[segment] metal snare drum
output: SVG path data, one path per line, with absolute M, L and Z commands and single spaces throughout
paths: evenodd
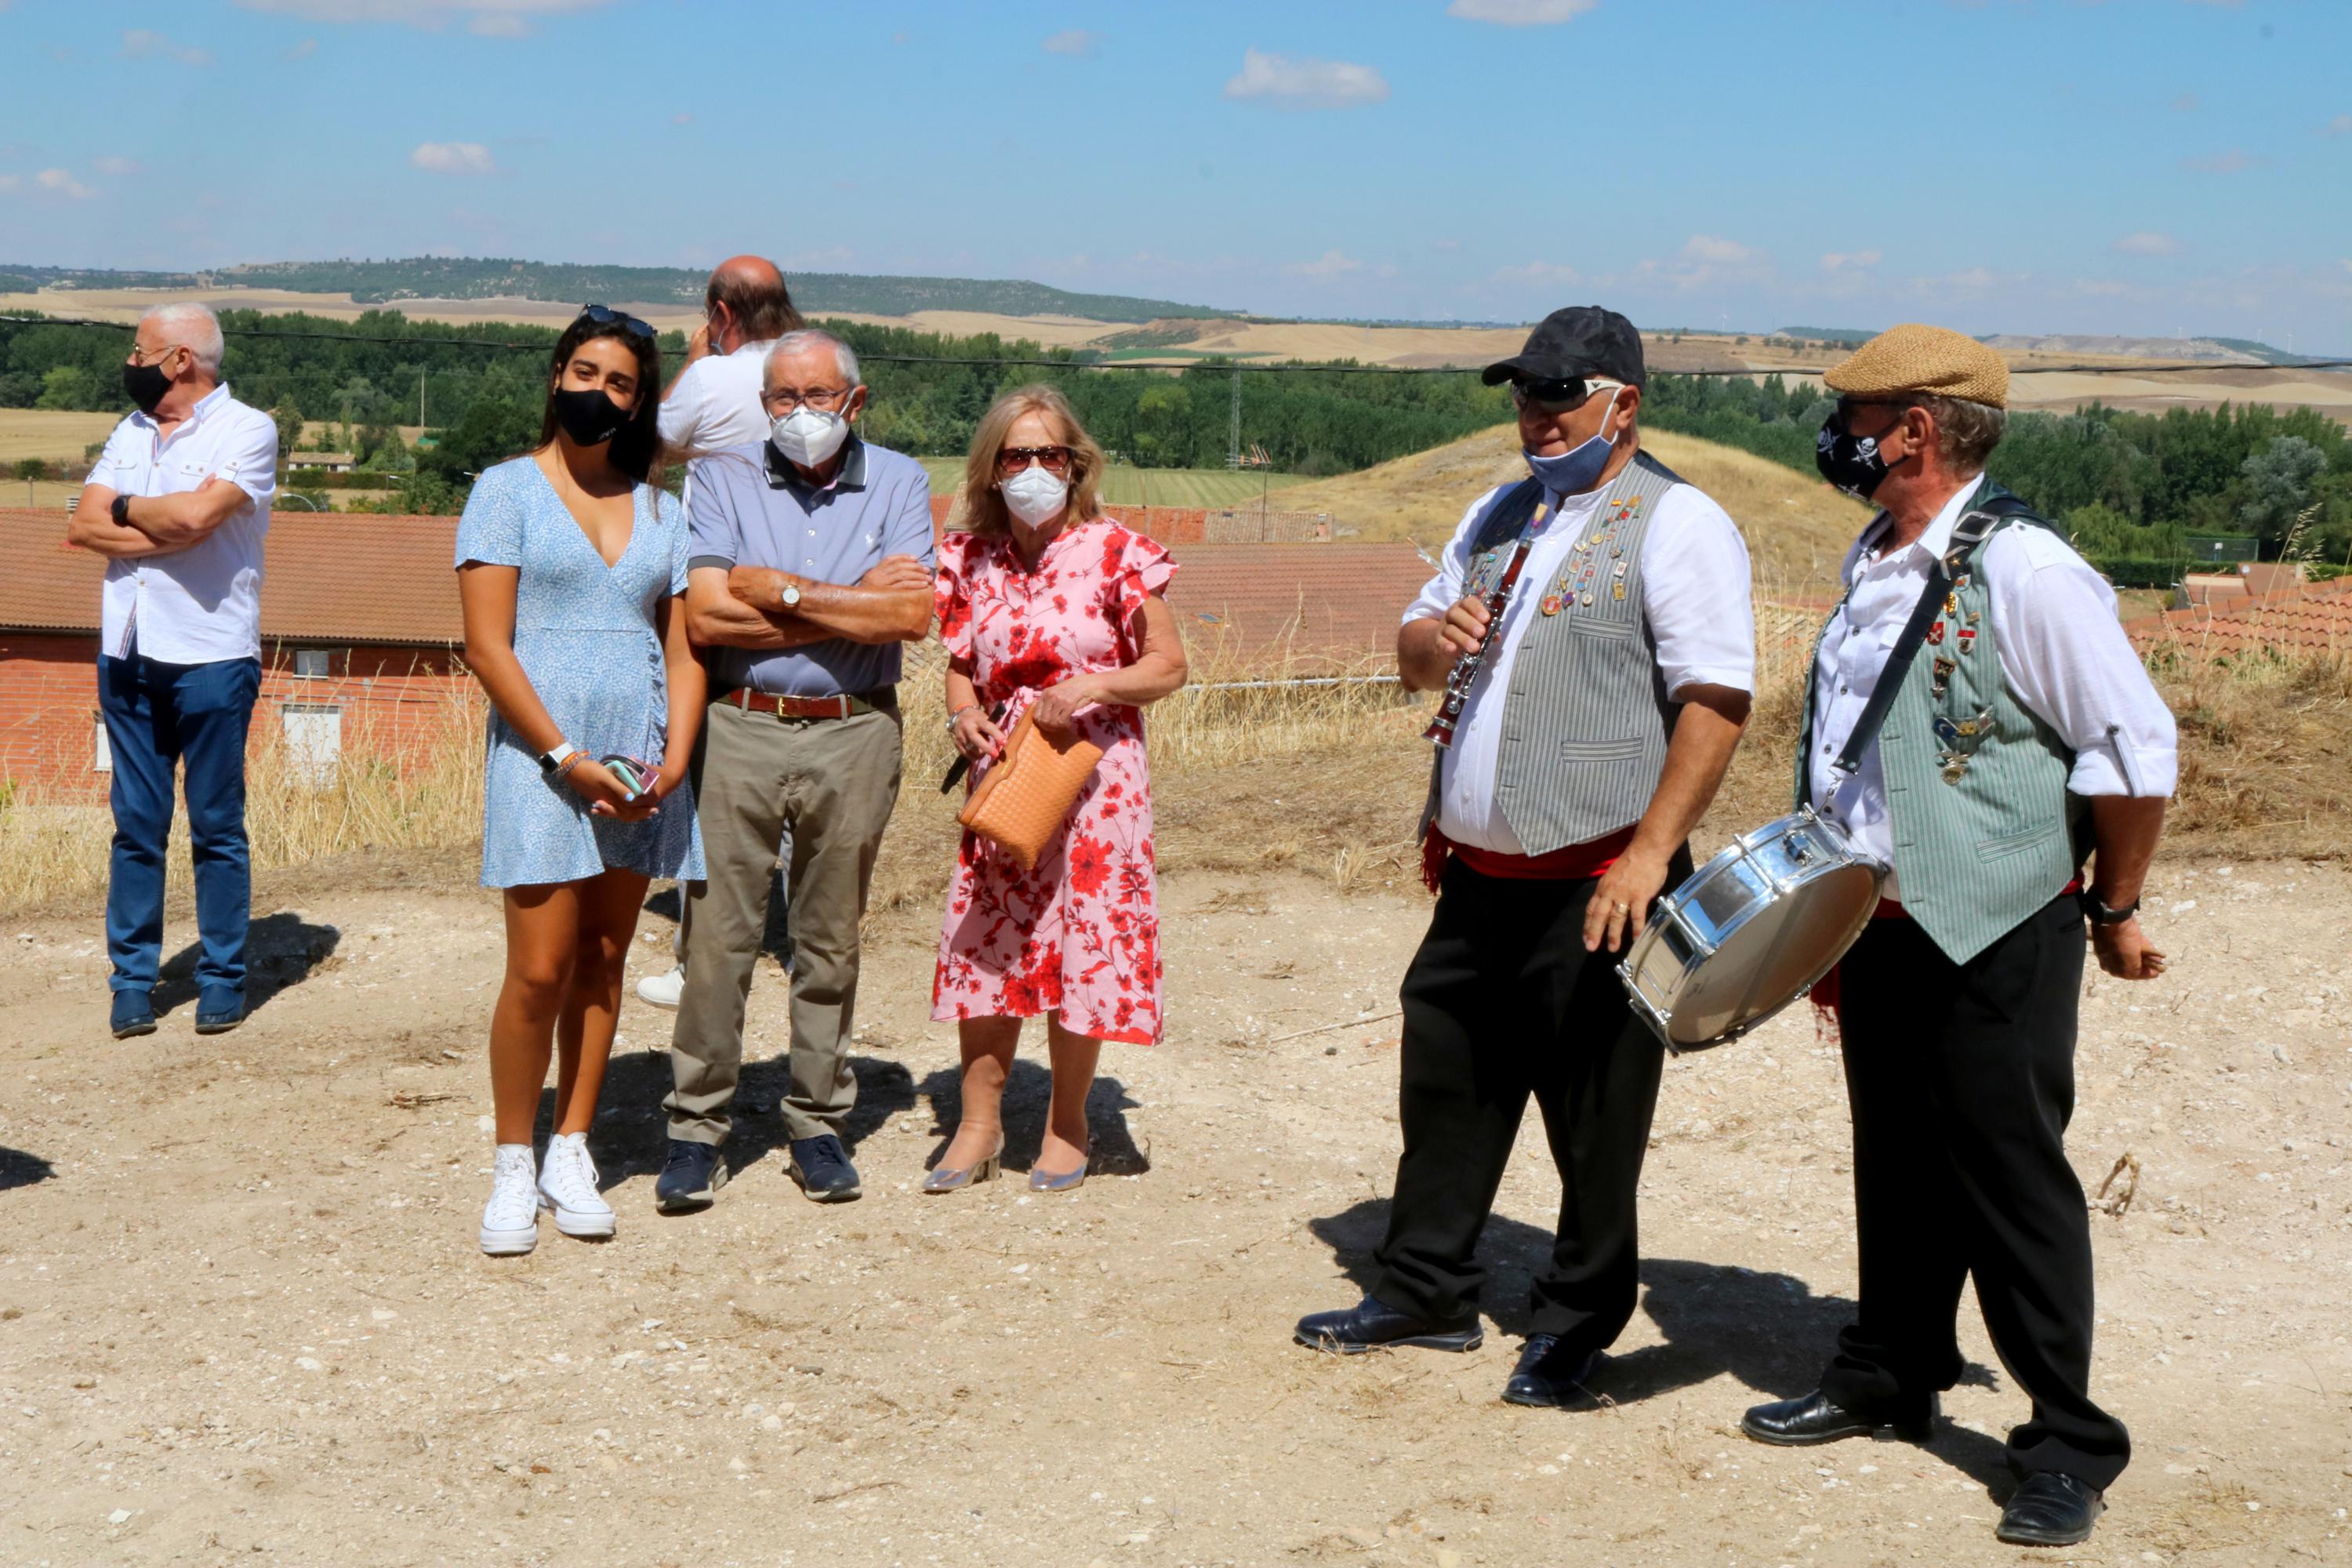
M 1675 1054 L 1704 1049 L 1736 1039 L 1778 1013 L 1827 974 L 1874 914 L 1887 868 L 1855 850 L 1843 830 L 1807 807 L 1737 839 L 1659 902 L 1656 915 L 1617 967 L 1635 1011 Z

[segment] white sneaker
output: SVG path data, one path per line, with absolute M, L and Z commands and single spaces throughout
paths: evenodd
M 535 1173 L 532 1148 L 527 1144 L 498 1144 L 495 1153 L 493 1191 L 485 1207 L 479 1236 L 482 1252 L 493 1256 L 529 1254 L 536 1245 L 538 1204 L 534 1189 Z
M 680 1005 L 685 975 L 684 964 L 680 963 L 669 971 L 659 974 L 648 975 L 639 981 L 635 989 L 639 999 L 650 1005 L 675 1011 Z
M 553 1213 L 559 1232 L 569 1237 L 586 1238 L 606 1238 L 615 1234 L 615 1215 L 597 1189 L 597 1173 L 588 1150 L 585 1132 L 552 1136 L 538 1180 L 538 1206 Z

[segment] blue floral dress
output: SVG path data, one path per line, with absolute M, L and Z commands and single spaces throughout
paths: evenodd
M 459 520 L 455 560 L 519 568 L 514 649 L 535 690 L 569 742 L 595 758 L 621 752 L 658 764 L 665 756 L 667 712 L 666 663 L 655 617 L 663 597 L 685 594 L 688 531 L 678 501 L 652 486 L 635 488 L 633 532 L 620 560 L 609 567 L 559 498 L 538 464 L 527 456 L 494 467 L 482 473 Z M 489 721 L 481 884 L 499 888 L 581 880 L 619 868 L 662 879 L 700 879 L 707 874 L 690 784 L 683 784 L 645 822 L 625 823 L 595 816 L 572 787 L 543 771 L 537 754 L 494 712 Z

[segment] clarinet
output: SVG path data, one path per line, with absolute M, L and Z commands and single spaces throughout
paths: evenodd
M 1522 535 L 1501 578 L 1483 601 L 1488 616 L 1488 626 L 1477 647 L 1459 658 L 1449 674 L 1439 710 L 1424 731 L 1424 737 L 1441 749 L 1451 748 L 1455 727 L 1481 667 L 1487 648 L 1499 627 L 1507 601 L 1530 551 L 1531 536 Z

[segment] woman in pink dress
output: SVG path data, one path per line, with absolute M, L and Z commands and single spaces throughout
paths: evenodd
M 949 1193 L 995 1175 L 1003 1149 L 1002 1099 L 1024 1018 L 1046 1016 L 1053 1088 L 1046 1128 L 1029 1183 L 1034 1191 L 1068 1191 L 1085 1179 L 1088 1151 L 1086 1102 L 1104 1040 L 1153 1045 L 1161 1035 L 1160 972 L 1150 786 L 1140 709 L 1183 686 L 1187 663 L 1174 619 L 1161 596 L 1176 570 L 1161 547 L 1101 516 L 1096 489 L 1105 458 L 1057 390 L 1034 385 L 1003 395 L 978 425 L 962 491 L 969 531 L 947 535 L 940 546 L 936 596 L 941 635 L 950 658 L 945 683 L 950 731 L 959 750 L 974 763 L 975 786 L 1025 710 L 1054 739 L 1086 738 L 1104 753 L 1062 827 L 1027 874 L 989 842 L 966 832 L 949 896 L 935 983 L 935 1019 L 959 1021 L 963 1070 L 960 1126 L 922 1190 Z

